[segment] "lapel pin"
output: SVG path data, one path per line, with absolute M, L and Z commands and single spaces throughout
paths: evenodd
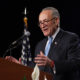
M 55 40 L 54 44 L 57 45 L 58 44 Z

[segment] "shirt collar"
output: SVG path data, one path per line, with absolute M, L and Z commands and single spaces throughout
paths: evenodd
M 53 40 L 51 41 L 53 41 L 60 30 L 60 27 L 58 27 L 56 31 L 52 36 Z M 49 37 L 48 36 L 48 38 L 49 38 Z

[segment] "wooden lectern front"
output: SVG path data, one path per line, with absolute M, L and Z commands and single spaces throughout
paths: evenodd
M 2 58 L 0 58 L 0 80 L 32 80 L 31 75 L 33 71 L 33 68 L 28 67 L 18 64 L 17 64 L 13 62 L 11 62 Z M 39 80 L 44 80 L 44 76 L 46 76 L 47 80 L 52 80 L 52 75 L 48 73 L 41 71 L 40 72 Z

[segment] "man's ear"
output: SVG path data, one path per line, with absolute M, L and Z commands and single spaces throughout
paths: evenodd
M 54 22 L 57 26 L 59 23 L 59 18 L 57 17 Z

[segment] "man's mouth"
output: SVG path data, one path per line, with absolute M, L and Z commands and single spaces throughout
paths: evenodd
M 43 31 L 47 31 L 48 29 L 49 28 L 44 28 Z

